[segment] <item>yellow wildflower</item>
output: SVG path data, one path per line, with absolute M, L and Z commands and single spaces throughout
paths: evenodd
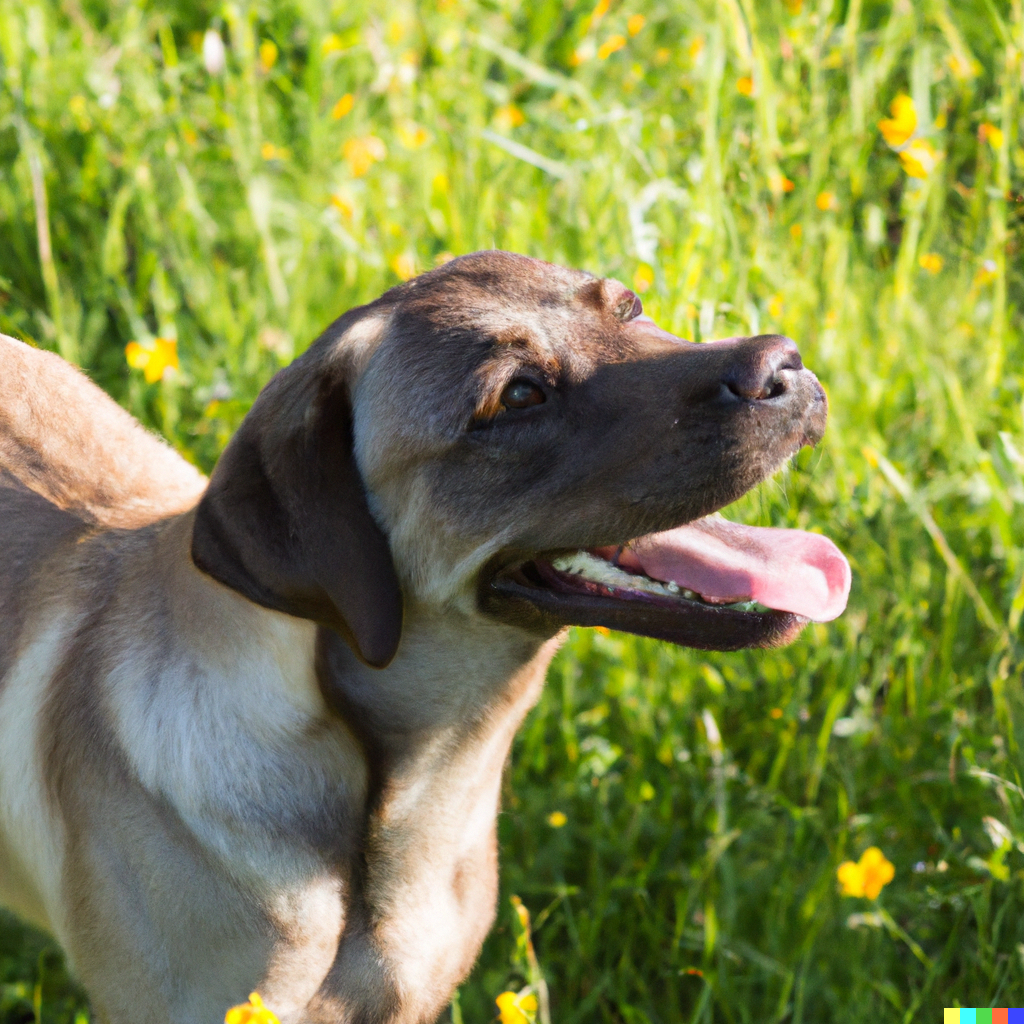
M 176 339 L 156 338 L 141 342 L 132 341 L 126 347 L 125 351 L 127 362 L 132 368 L 143 370 L 146 383 L 153 383 L 166 377 L 168 371 L 177 371 L 179 367 Z
M 399 126 L 397 132 L 402 145 L 406 148 L 412 150 L 418 149 L 428 141 L 429 137 L 428 133 L 425 128 L 412 122 L 408 122 Z
M 770 716 L 773 720 L 777 720 L 783 718 L 783 710 L 777 707 L 770 710 Z
M 803 0 L 785 0 L 785 5 L 789 13 L 794 16 L 799 14 L 802 8 Z
M 330 197 L 330 204 L 346 219 L 350 219 L 356 210 L 350 197 L 341 193 L 332 193 Z
M 416 275 L 416 266 L 415 261 L 412 255 L 408 253 L 402 253 L 395 257 L 390 266 L 401 281 L 406 281 Z
M 776 320 L 782 316 L 783 310 L 783 303 L 781 294 L 775 294 L 769 301 L 767 309 L 770 317 Z
M 961 55 L 951 53 L 946 56 L 946 62 L 953 74 L 955 78 L 961 81 L 965 81 L 973 77 L 976 73 L 976 68 L 971 59 Z
M 247 1003 L 230 1008 L 225 1015 L 225 1024 L 280 1024 L 278 1017 L 268 1008 L 264 1004 L 258 993 L 251 992 Z
M 375 136 L 348 139 L 343 147 L 343 155 L 349 165 L 353 177 L 359 177 L 366 174 L 374 162 L 385 160 L 386 154 L 386 148 L 383 142 Z
M 627 21 L 627 30 L 630 36 L 636 36 L 643 28 L 646 22 L 645 15 L 637 13 L 630 16 Z
M 590 19 L 590 26 L 595 25 L 607 14 L 610 8 L 611 0 L 599 0 L 592 13 Z
M 742 95 L 748 97 L 752 97 L 754 93 L 754 82 L 752 77 L 748 76 L 743 76 L 738 79 L 736 83 L 736 90 Z
M 523 995 L 518 995 L 510 990 L 500 994 L 496 1000 L 499 1011 L 499 1019 L 502 1024 L 533 1024 L 537 1008 L 537 1000 L 535 995 L 529 992 Z
M 264 160 L 286 160 L 290 155 L 290 151 L 284 147 L 279 147 L 269 142 L 264 142 L 261 146 L 261 155 Z
M 640 263 L 634 273 L 633 280 L 634 289 L 639 293 L 644 293 L 649 290 L 654 280 L 654 272 L 652 268 L 645 263 Z
M 988 122 L 984 122 L 979 126 L 978 133 L 979 141 L 983 142 L 987 141 L 991 145 L 994 150 L 1000 150 L 1003 144 L 1004 136 L 1003 131 L 997 126 Z
M 659 47 L 654 54 L 654 62 L 657 66 L 661 66 L 667 63 L 671 56 L 671 50 L 666 47 Z
M 346 93 L 340 97 L 331 110 L 331 118 L 338 120 L 350 113 L 354 106 L 354 96 L 350 93 Z
M 838 209 L 838 202 L 835 194 L 829 191 L 821 191 L 816 198 L 816 205 L 819 210 L 823 211 L 834 210 Z
M 914 139 L 903 149 L 898 154 L 904 170 L 911 177 L 922 179 L 926 178 L 934 169 L 941 158 L 931 143 L 925 139 Z
M 920 266 L 925 270 L 932 274 L 937 274 L 942 270 L 944 263 L 943 258 L 936 253 L 928 252 L 920 255 L 918 261 Z
M 560 811 L 555 811 L 548 815 L 547 820 L 548 823 L 551 827 L 556 829 L 564 827 L 567 823 L 568 819 L 564 812 Z
M 509 103 L 500 107 L 495 111 L 494 118 L 494 122 L 497 127 L 503 130 L 508 131 L 523 124 L 526 119 L 524 114 L 521 109 L 514 104 Z
M 331 33 L 324 38 L 321 44 L 321 53 L 325 56 L 342 51 L 345 47 L 343 42 L 339 35 L 335 33 Z
M 279 53 L 277 45 L 273 42 L 269 40 L 264 40 L 259 47 L 259 59 L 262 70 L 266 73 L 270 71 L 276 63 Z
M 917 116 L 916 109 L 913 99 L 905 94 L 898 94 L 889 107 L 893 118 L 878 121 L 878 127 L 884 139 L 889 146 L 896 148 L 905 144 L 917 129 Z
M 862 853 L 859 862 L 847 861 L 840 865 L 836 873 L 844 895 L 854 897 L 866 897 L 873 900 L 877 898 L 886 884 L 893 880 L 895 873 L 895 868 L 878 847 L 870 847 Z
M 794 240 L 799 241 L 802 237 L 803 232 L 802 225 L 795 223 L 790 226 L 790 235 Z
M 624 35 L 616 34 L 610 37 L 598 48 L 597 55 L 599 59 L 604 60 L 625 46 L 627 41 Z
M 987 259 L 982 264 L 976 275 L 975 280 L 976 284 L 986 284 L 995 280 L 998 275 L 998 268 L 996 262 L 991 259 Z
M 794 191 L 795 185 L 793 181 L 780 172 L 776 172 L 769 176 L 769 187 L 773 193 L 788 193 Z
M 702 36 L 697 36 L 692 40 L 687 49 L 687 53 L 691 60 L 695 60 L 699 57 L 703 50 L 706 42 Z

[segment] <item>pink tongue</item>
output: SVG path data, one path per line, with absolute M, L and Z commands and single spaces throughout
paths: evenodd
M 792 529 L 748 527 L 714 516 L 665 532 L 641 537 L 622 552 L 618 563 L 628 571 L 640 570 L 652 578 L 692 590 L 713 604 L 752 600 L 779 611 L 787 611 L 822 623 L 836 618 L 846 607 L 852 576 L 847 559 L 831 541 L 820 535 Z

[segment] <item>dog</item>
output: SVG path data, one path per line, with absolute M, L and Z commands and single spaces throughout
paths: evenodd
M 65 362 L 8 338 L 0 349 L 0 902 L 58 939 L 103 1024 L 215 1024 L 254 988 L 284 1024 L 411 1024 L 435 1020 L 471 968 L 494 917 L 497 881 L 496 822 L 501 778 L 514 732 L 538 698 L 547 666 L 569 625 L 599 625 L 708 650 L 789 643 L 808 620 L 838 616 L 851 586 L 849 566 L 834 544 L 818 534 L 742 527 L 713 515 L 824 434 L 826 395 L 790 340 L 774 335 L 692 344 L 659 329 L 623 284 L 506 252 L 483 252 L 456 259 L 346 313 L 264 388 L 207 480 Z

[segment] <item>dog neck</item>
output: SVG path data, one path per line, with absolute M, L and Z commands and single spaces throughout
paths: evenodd
M 183 819 L 203 841 L 207 820 L 232 873 L 245 876 L 270 904 L 281 905 L 287 889 L 314 875 L 338 878 L 342 925 L 335 955 L 317 999 L 325 1020 L 356 1019 L 368 1007 L 394 1006 L 393 1020 L 421 1020 L 440 1010 L 474 961 L 493 919 L 497 889 L 496 819 L 503 770 L 515 731 L 539 696 L 547 667 L 561 637 L 545 640 L 479 615 L 454 615 L 408 601 L 399 653 L 385 670 L 362 665 L 340 637 L 325 628 L 256 606 L 198 571 L 187 558 L 190 513 L 169 522 L 158 541 L 157 559 L 174 566 L 173 634 L 204 662 L 218 715 L 235 715 L 238 729 L 222 730 L 238 748 L 198 759 L 171 798 Z M 270 778 L 287 771 L 292 865 L 282 864 L 281 834 L 262 836 L 259 821 L 282 821 Z M 159 756 L 155 747 L 174 743 L 164 717 L 159 732 L 123 722 L 122 737 L 149 737 L 150 751 L 134 750 L 136 764 Z M 163 707 L 196 699 L 178 691 L 190 681 L 168 678 Z M 245 763 L 229 795 L 215 765 Z M 238 651 L 258 650 L 261 664 L 238 663 Z M 231 636 L 232 661 L 223 658 L 225 636 Z M 261 643 L 245 644 L 237 638 L 250 634 Z M 237 826 L 226 831 L 225 818 L 234 815 Z M 267 978 L 284 977 L 282 970 L 270 969 Z M 191 736 L 191 749 L 205 748 Z

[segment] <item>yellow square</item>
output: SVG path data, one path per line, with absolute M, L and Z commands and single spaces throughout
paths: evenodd
M 960 1020 L 960 1012 L 958 1008 L 944 1008 L 944 1013 L 943 1024 L 959 1024 Z

